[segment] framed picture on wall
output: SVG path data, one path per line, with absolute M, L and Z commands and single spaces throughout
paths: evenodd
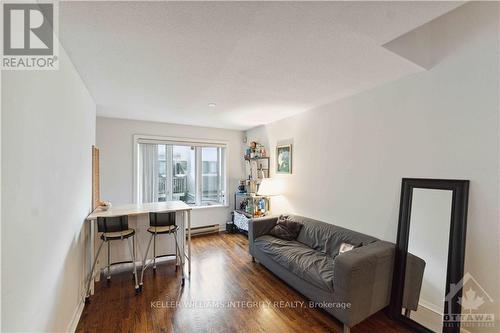
M 291 174 L 292 172 L 292 146 L 293 145 L 290 144 L 286 145 L 278 145 L 276 148 L 276 172 L 278 173 L 287 174 Z

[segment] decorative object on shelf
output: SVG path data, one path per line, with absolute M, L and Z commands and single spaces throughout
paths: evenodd
M 239 210 L 244 211 L 246 211 L 247 203 L 248 203 L 247 200 L 243 200 L 240 202 L 239 209 Z
M 292 172 L 292 146 L 293 145 L 290 144 L 286 145 L 278 145 L 276 148 L 276 172 L 278 173 L 291 174 Z
M 256 157 L 257 146 L 257 142 L 253 141 L 250 144 L 250 150 L 251 148 L 250 154 L 250 158 L 252 159 Z
M 257 171 L 257 178 L 262 179 L 266 178 L 269 176 L 265 173 L 267 173 L 268 169 L 264 169 L 262 163 L 260 163 L 258 168 Z
M 253 140 L 246 149 L 244 158 L 248 163 L 248 181 L 261 179 L 269 177 L 270 160 L 267 156 L 266 150 L 263 145 Z M 251 193 L 255 193 L 255 191 L 247 188 L 247 192 Z M 247 182 L 247 186 L 252 185 Z
M 256 193 L 257 189 L 257 181 L 253 179 L 249 176 L 249 178 L 246 182 L 247 193 L 252 194 Z
M 248 163 L 248 179 L 252 180 L 257 179 L 257 180 L 270 177 L 269 176 L 270 157 L 259 157 L 257 158 L 249 159 L 245 158 L 245 159 Z
M 251 215 L 255 214 L 254 213 L 254 205 L 253 200 L 248 200 L 251 198 L 247 198 L 246 201 L 245 212 Z
M 265 157 L 265 149 L 263 145 L 261 144 L 257 144 L 256 150 L 256 154 L 255 152 L 257 158 L 260 158 Z
M 259 216 L 264 215 L 266 214 L 266 210 L 267 206 L 265 198 L 263 197 L 258 200 L 256 214 L 257 215 Z
M 278 179 L 263 178 L 260 182 L 257 194 L 253 193 L 235 193 L 233 217 L 234 231 L 248 233 L 248 219 L 269 216 L 270 212 L 270 196 L 279 195 L 281 194 L 281 184 Z M 257 182 L 252 180 L 251 182 L 254 184 Z
M 238 188 L 239 193 L 246 193 L 246 181 L 244 180 L 240 180 Z
M 246 192 L 250 194 L 256 193 L 259 184 L 261 180 L 269 176 L 269 169 L 270 161 L 269 157 L 260 157 L 248 158 L 245 155 L 245 159 L 248 163 L 247 165 L 248 177 L 245 182 L 246 188 Z
M 249 147 L 247 147 L 245 151 L 245 159 L 250 159 L 251 157 L 252 149 Z
M 245 159 L 249 160 L 252 159 L 259 159 L 265 157 L 267 157 L 267 153 L 266 150 L 263 145 L 254 141 L 250 142 L 250 146 L 246 148 L 245 153 Z
M 246 212 L 251 215 L 249 216 L 251 217 L 262 217 L 268 215 L 269 209 L 269 198 L 267 197 L 255 195 L 248 198 L 247 199 L 248 203 Z
M 99 201 L 98 203 L 98 207 L 99 209 L 104 211 L 108 210 L 112 206 L 111 202 L 107 201 Z
M 270 204 L 269 201 L 269 197 L 265 196 L 261 196 L 253 194 L 243 194 L 235 193 L 235 204 L 234 211 L 244 215 L 250 218 L 267 216 L 269 213 Z

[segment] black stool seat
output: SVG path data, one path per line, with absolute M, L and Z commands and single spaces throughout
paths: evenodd
M 96 252 L 87 282 L 85 297 L 85 303 L 90 302 L 90 291 L 91 283 L 94 277 L 94 270 L 104 243 L 107 243 L 107 281 L 109 282 L 111 278 L 110 269 L 111 264 L 110 259 L 111 241 L 116 240 L 124 240 L 125 238 L 129 249 L 131 258 L 131 262 L 133 265 L 133 271 L 135 286 L 135 290 L 136 294 L 140 292 L 140 287 L 138 281 L 137 270 L 135 256 L 135 230 L 128 227 L 128 216 L 124 215 L 122 216 L 100 217 L 97 218 L 97 231 L 101 233 L 100 238 L 102 240 Z
M 127 229 L 127 230 L 112 232 L 103 232 L 100 238 L 103 240 L 112 240 L 125 239 L 135 235 L 135 230 L 133 229 Z
M 147 229 L 147 231 L 153 234 L 166 234 L 175 233 L 178 229 L 179 227 L 176 225 L 170 225 L 166 226 L 152 226 Z
M 147 257 L 152 241 L 153 243 L 153 256 L 152 261 L 154 273 L 156 270 L 156 257 L 171 256 L 170 254 L 156 256 L 156 239 L 158 235 L 169 235 L 173 236 L 175 242 L 176 272 L 179 264 L 182 266 L 181 272 L 182 278 L 181 286 L 184 286 L 184 260 L 182 255 L 181 257 L 181 252 L 178 241 L 177 232 L 180 228 L 176 224 L 176 212 L 150 212 L 149 216 L 150 220 L 150 225 L 147 231 L 151 234 L 149 242 L 144 255 L 142 266 L 140 282 L 140 289 L 142 289 L 144 272 L 151 262 L 147 263 Z

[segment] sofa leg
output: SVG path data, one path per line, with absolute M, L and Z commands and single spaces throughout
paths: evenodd
M 407 309 L 405 309 L 404 314 L 407 318 L 410 318 L 411 314 L 411 310 Z
M 343 333 L 350 333 L 350 327 L 345 324 L 343 326 Z
M 252 262 L 255 262 L 255 259 L 252 255 Z

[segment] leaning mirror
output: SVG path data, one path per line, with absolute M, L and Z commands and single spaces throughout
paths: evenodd
M 418 332 L 459 332 L 460 322 L 453 321 L 453 314 L 460 314 L 459 293 L 450 293 L 450 285 L 459 283 L 463 276 L 468 195 L 468 180 L 415 179 L 405 178 L 402 182 L 400 210 L 391 306 L 392 315 Z

